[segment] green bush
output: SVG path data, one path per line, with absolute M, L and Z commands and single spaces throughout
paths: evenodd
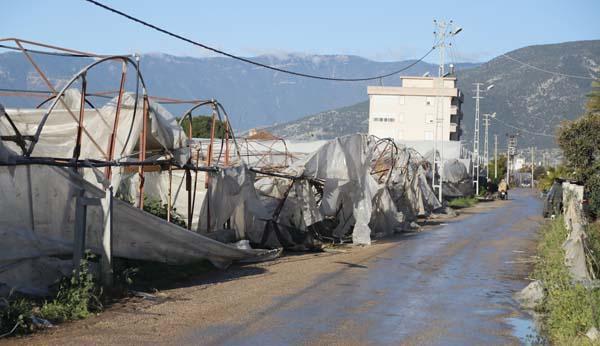
M 59 289 L 55 299 L 49 302 L 44 302 L 39 311 L 40 317 L 55 322 L 62 322 L 70 320 L 86 318 L 90 313 L 90 307 L 96 305 L 96 307 L 101 306 L 98 298 L 95 292 L 93 277 L 89 272 L 87 259 L 82 260 L 78 271 L 74 271 L 72 276 L 61 281 Z
M 146 195 L 144 198 L 144 205 L 143 209 L 147 212 L 159 217 L 167 221 L 168 205 L 157 199 L 149 198 Z M 170 222 L 178 225 L 182 227 L 186 227 L 186 222 L 184 218 L 176 212 L 176 208 L 172 208 Z
M 41 305 L 36 301 L 25 298 L 10 300 L 0 298 L 0 336 L 5 336 L 28 333 L 34 331 L 37 326 L 32 322 L 36 318 L 42 318 L 54 322 L 62 322 L 70 320 L 85 318 L 93 311 L 102 307 L 98 298 L 100 294 L 94 285 L 93 279 L 88 268 L 89 253 L 81 263 L 78 271 L 73 271 L 72 277 L 66 277 L 61 280 L 57 295 L 50 301 L 44 301 Z
M 0 336 L 7 336 L 14 333 L 21 334 L 28 331 L 28 325 L 31 318 L 32 307 L 33 307 L 32 303 L 25 299 L 20 299 L 9 301 L 3 298 L 0 298 Z
M 566 164 L 573 173 L 574 178 L 583 182 L 586 187 L 586 191 L 590 199 L 590 210 L 593 216 L 597 217 L 600 213 L 600 137 L 598 134 L 600 131 L 600 112 L 599 108 L 600 102 L 600 82 L 593 82 L 592 87 L 592 92 L 588 96 L 588 103 L 586 109 L 586 114 L 576 120 L 563 122 L 561 127 L 558 132 L 558 143 L 564 154 Z
M 593 218 L 600 218 L 600 174 L 596 173 L 596 174 L 590 177 L 587 181 L 585 185 L 586 193 L 588 199 L 589 205 L 589 210 Z

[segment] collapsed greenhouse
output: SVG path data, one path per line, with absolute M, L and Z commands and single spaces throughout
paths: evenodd
M 86 55 L 95 59 L 58 90 L 49 82 L 49 98 L 34 108 L 8 108 L 9 104 L 0 105 L 0 236 L 0 296 L 14 290 L 27 294 L 44 295 L 50 285 L 69 273 L 87 248 L 100 256 L 103 279 L 110 283 L 112 258 L 123 258 L 178 264 L 207 260 L 222 269 L 233 263 L 269 260 L 279 256 L 283 249 L 298 250 L 317 249 L 324 243 L 370 244 L 372 238 L 409 230 L 418 217 L 444 210 L 430 186 L 433 171 L 429 162 L 413 149 L 402 147 L 392 141 L 362 134 L 349 135 L 303 148 L 302 152 L 289 152 L 284 140 L 250 141 L 236 138 L 224 107 L 215 100 L 190 100 L 191 108 L 178 119 L 161 105 L 161 99 L 149 95 L 137 61 L 127 56 L 101 56 L 63 49 L 64 54 Z M 98 108 L 89 100 L 92 96 L 86 76 L 93 68 L 106 62 L 123 66 L 119 89 L 108 102 Z M 200 107 L 210 107 L 214 126 L 217 118 L 225 124 L 225 138 L 194 139 L 181 125 L 191 119 L 193 111 Z M 164 220 L 144 210 L 153 200 L 167 208 Z M 135 71 L 136 92 L 127 92 L 125 86 L 127 66 Z M 33 65 L 32 53 L 21 45 L 29 41 L 13 39 Z

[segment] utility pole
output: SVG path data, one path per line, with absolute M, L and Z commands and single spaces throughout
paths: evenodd
M 486 179 L 489 178 L 488 168 L 489 164 L 488 143 L 488 138 L 489 118 L 490 114 L 483 114 L 484 118 L 484 130 L 485 128 L 484 135 L 484 161 L 486 173 Z
M 473 141 L 473 180 L 475 185 L 476 191 L 476 195 L 479 195 L 479 136 L 479 132 L 480 124 L 479 126 L 480 108 L 480 98 L 481 100 L 480 92 L 480 88 L 483 83 L 475 83 L 476 89 L 476 96 L 474 97 L 476 101 L 475 110 L 474 138 Z
M 476 96 L 472 97 L 476 100 L 475 107 L 475 123 L 474 128 L 473 151 L 473 180 L 476 190 L 476 195 L 479 195 L 479 178 L 480 162 L 479 151 L 480 129 L 480 99 L 482 99 L 481 92 L 491 90 L 494 86 L 494 84 L 489 85 L 485 90 L 481 90 L 482 83 L 474 83 L 476 90 L 475 89 Z M 495 112 L 494 114 L 491 116 L 495 116 Z
M 490 117 L 493 118 L 497 115 L 496 114 L 495 112 L 491 114 L 483 114 L 484 118 L 484 129 L 485 127 L 484 136 L 484 158 L 486 173 L 486 179 L 489 179 L 489 150 L 488 139 L 489 125 Z
M 498 170 L 497 172 L 498 166 L 497 147 L 498 143 L 497 139 L 497 134 L 494 134 L 494 164 L 495 162 L 494 169 L 494 177 L 496 181 L 498 177 Z
M 514 135 L 510 135 L 507 143 L 508 147 L 507 154 L 507 175 L 506 180 L 508 185 L 510 181 L 510 172 L 511 160 L 511 156 L 514 156 L 516 153 L 516 136 Z
M 438 189 L 438 200 L 442 201 L 443 170 L 444 154 L 444 148 L 443 143 L 445 139 L 444 124 L 443 100 L 438 94 L 436 97 L 436 113 L 434 125 L 434 138 L 433 162 L 432 187 Z M 437 49 L 439 50 L 439 63 L 438 78 L 434 80 L 434 85 L 438 88 L 442 88 L 444 83 L 445 71 L 445 50 L 447 43 L 446 41 L 447 37 L 452 37 L 458 34 L 463 29 L 459 27 L 455 27 L 452 19 L 448 22 L 434 20 L 435 29 L 434 34 Z M 436 184 L 436 170 L 439 176 Z
M 531 187 L 533 190 L 534 186 L 534 161 L 535 155 L 534 153 L 535 149 L 532 145 L 531 150 Z
M 510 141 L 506 144 L 508 144 L 507 153 L 507 159 L 506 163 L 507 167 L 506 174 L 506 180 L 507 186 L 509 185 L 510 181 Z

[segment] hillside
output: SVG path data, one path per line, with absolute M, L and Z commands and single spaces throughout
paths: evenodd
M 590 90 L 591 81 L 586 79 L 570 78 L 536 70 L 504 57 L 500 56 L 477 67 L 457 70 L 458 83 L 465 96 L 463 107 L 464 116 L 463 120 L 464 140 L 468 141 L 472 140 L 474 114 L 473 83 L 478 82 L 495 85 L 481 102 L 481 114 L 496 112 L 499 120 L 492 122 L 490 138 L 494 132 L 499 135 L 499 143 L 503 148 L 505 133 L 513 133 L 519 129 L 519 147 L 534 145 L 545 148 L 555 147 L 553 136 L 557 125 L 563 120 L 576 118 L 582 114 L 585 102 L 585 96 Z M 591 76 L 600 74 L 600 40 L 570 42 L 558 44 L 531 46 L 508 52 L 507 55 L 539 68 L 574 75 Z M 329 138 L 349 133 L 367 131 L 368 102 L 364 101 L 355 105 L 310 115 L 295 121 L 270 128 L 275 134 L 292 138 L 305 139 L 309 133 L 320 139 Z
M 353 105 L 327 111 L 304 117 L 296 121 L 269 127 L 266 130 L 280 137 L 298 140 L 311 140 L 330 139 L 342 135 L 360 132 L 364 133 L 368 131 L 368 118 L 369 104 L 367 100 Z
M 141 57 L 141 69 L 151 95 L 191 99 L 218 99 L 230 113 L 235 128 L 242 129 L 291 121 L 303 116 L 359 102 L 365 98 L 367 82 L 341 83 L 315 80 L 291 76 L 246 64 L 227 58 L 202 58 L 180 57 L 163 54 L 146 54 Z M 257 61 L 300 72 L 329 76 L 357 77 L 375 75 L 401 68 L 413 62 L 412 60 L 393 62 L 377 62 L 355 56 L 337 55 L 312 55 L 291 54 L 283 56 L 263 56 L 251 58 Z M 0 88 L 46 90 L 45 86 L 32 67 L 20 53 L 0 53 Z M 61 86 L 83 67 L 93 61 L 89 59 L 49 56 L 33 54 L 34 58 L 55 84 Z M 101 66 L 90 73 L 88 87 L 92 90 L 117 90 L 121 67 L 117 64 Z M 418 63 L 406 73 L 421 75 L 427 71 L 431 73 L 436 70 L 436 66 L 425 63 Z M 8 107 L 31 105 L 38 104 L 32 101 L 28 103 L 22 99 L 1 97 L 0 101 Z M 398 76 L 382 79 L 386 85 L 399 84 Z M 183 112 L 188 106 L 168 106 L 176 113 Z M 476 64 L 456 64 L 460 67 L 470 67 Z M 133 89 L 133 80 L 128 80 L 129 89 Z

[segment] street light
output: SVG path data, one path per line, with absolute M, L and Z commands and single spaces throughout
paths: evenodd
M 489 85 L 486 89 L 486 91 L 488 91 L 495 87 L 495 86 L 496 85 L 493 84 Z

